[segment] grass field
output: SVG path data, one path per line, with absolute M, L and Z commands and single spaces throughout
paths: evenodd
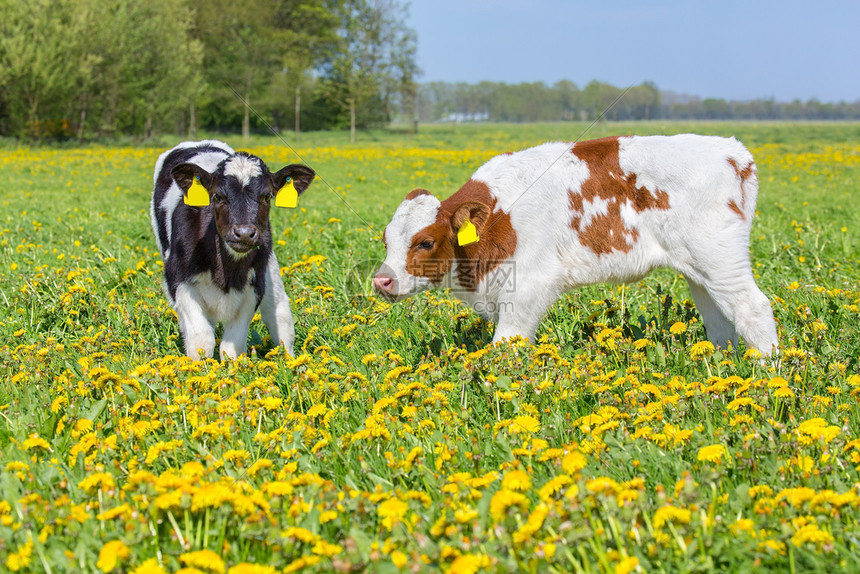
M 760 192 L 751 256 L 759 285 L 772 301 L 783 350 L 778 370 L 743 349 L 715 350 L 708 343 L 683 279 L 664 269 L 633 286 L 592 286 L 561 298 L 541 324 L 537 342 L 487 346 L 494 329 L 444 292 L 428 292 L 393 306 L 371 296 L 367 279 L 384 254 L 380 233 L 404 194 L 418 186 L 446 198 L 492 155 L 552 140 L 575 140 L 586 124 L 430 126 L 414 137 L 391 132 L 364 134 L 351 146 L 343 134 L 307 134 L 291 145 L 321 176 L 293 210 L 272 211 L 275 246 L 297 325 L 296 358 L 273 347 L 259 319 L 252 326 L 253 357 L 223 364 L 183 359 L 176 319 L 160 289 L 161 264 L 150 227 L 148 208 L 155 158 L 177 140 L 163 139 L 156 147 L 0 148 L 0 571 L 184 573 L 331 571 L 569 572 L 860 571 L 860 142 L 859 124 L 655 124 L 596 125 L 584 139 L 614 134 L 697 132 L 739 137 L 759 163 Z M 279 139 L 228 140 L 228 144 L 257 153 L 273 167 L 299 160 Z

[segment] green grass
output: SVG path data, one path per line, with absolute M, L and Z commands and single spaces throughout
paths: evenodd
M 272 228 L 297 327 L 296 359 L 274 351 L 260 320 L 252 325 L 253 358 L 225 364 L 182 360 L 176 320 L 160 290 L 160 263 L 147 214 L 154 161 L 177 141 L 163 137 L 157 147 L 0 148 L 0 310 L 0 568 L 40 571 L 92 571 L 116 558 L 115 571 L 175 571 L 186 565 L 206 571 L 251 571 L 251 563 L 275 568 L 476 571 L 625 571 L 635 559 L 644 571 L 856 571 L 860 483 L 859 246 L 860 124 L 689 124 L 655 122 L 639 124 L 425 125 L 416 136 L 396 131 L 365 132 L 353 146 L 343 133 L 312 133 L 283 138 L 320 176 L 294 210 L 273 211 Z M 536 345 L 486 347 L 494 328 L 444 292 L 428 292 L 393 306 L 372 297 L 367 279 L 385 253 L 379 235 L 404 194 L 418 186 L 446 198 L 492 155 L 552 140 L 689 131 L 738 137 L 755 153 L 761 187 L 750 249 L 759 285 L 772 300 L 784 352 L 779 370 L 763 365 L 742 348 L 694 357 L 706 338 L 682 277 L 661 269 L 634 286 L 590 286 L 559 299 L 541 324 Z M 299 159 L 280 138 L 227 142 L 258 154 L 274 168 Z

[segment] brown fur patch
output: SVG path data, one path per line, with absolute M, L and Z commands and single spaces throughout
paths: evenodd
M 420 188 L 416 188 L 407 194 L 405 198 L 407 200 L 411 200 L 417 197 L 424 195 L 431 195 L 429 191 L 425 189 Z
M 730 200 L 728 203 L 728 207 L 734 212 L 742 219 L 746 219 L 744 213 L 734 200 Z
M 462 287 L 468 291 L 474 292 L 485 276 L 514 254 L 517 244 L 517 235 L 512 225 L 510 215 L 500 210 L 496 211 L 496 200 L 485 183 L 469 179 L 454 195 L 443 201 L 439 217 L 444 217 L 449 223 L 451 231 L 451 242 L 457 262 L 458 279 Z M 461 246 L 457 245 L 456 231 L 450 222 L 461 206 L 470 202 L 480 203 L 489 207 L 490 214 L 485 223 L 475 222 L 480 239 L 477 243 Z
M 424 228 L 414 235 L 407 254 L 406 268 L 407 272 L 416 277 L 426 277 L 435 283 L 440 282 L 449 271 L 453 263 L 454 250 L 450 240 L 451 231 L 450 226 L 446 221 L 441 222 L 437 216 L 437 221 L 433 224 Z M 421 244 L 431 240 L 433 244 L 430 249 L 420 248 Z
M 458 281 L 465 290 L 474 292 L 485 276 L 514 254 L 517 243 L 517 236 L 512 226 L 509 213 L 495 211 L 496 201 L 486 184 L 469 179 L 455 194 L 442 202 L 435 223 L 415 233 L 407 257 L 407 271 L 414 276 L 427 277 L 438 283 L 450 269 L 456 259 L 458 265 L 457 269 Z M 474 221 L 480 238 L 479 242 L 464 246 L 457 245 L 456 229 L 462 224 L 463 214 L 461 208 L 470 204 L 482 204 L 489 208 L 489 215 L 484 222 L 478 219 Z M 433 241 L 433 249 L 421 249 L 421 244 L 426 241 Z
M 651 209 L 668 210 L 670 206 L 667 192 L 657 189 L 653 192 L 644 187 L 637 187 L 635 174 L 627 174 L 621 169 L 619 161 L 619 141 L 617 137 L 609 137 L 577 143 L 570 150 L 589 167 L 589 178 L 583 183 L 579 192 L 569 191 L 570 208 L 572 212 L 571 226 L 578 234 L 580 243 L 598 255 L 608 254 L 614 251 L 629 252 L 638 239 L 638 229 L 627 227 L 621 215 L 621 206 L 628 202 L 637 213 Z M 592 202 L 597 198 L 607 201 L 606 213 L 594 216 L 586 228 L 581 228 L 584 202 Z
M 741 202 L 740 207 L 734 200 L 730 200 L 728 204 L 729 208 L 741 217 L 741 219 L 746 219 L 743 209 L 746 201 L 744 185 L 747 179 L 756 173 L 756 170 L 754 161 L 750 161 L 748 165 L 742 169 L 740 169 L 736 161 L 732 158 L 727 158 L 728 162 L 738 176 L 741 195 Z

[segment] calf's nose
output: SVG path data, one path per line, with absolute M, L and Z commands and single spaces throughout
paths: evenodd
M 378 276 L 380 275 L 374 277 L 373 282 L 374 289 L 379 292 L 386 293 L 391 293 L 394 287 L 394 282 L 393 278 L 385 276 Z
M 256 241 L 258 236 L 258 229 L 252 225 L 246 225 L 242 226 L 236 226 L 232 227 L 231 232 L 232 238 L 236 241 L 244 243 L 252 243 Z

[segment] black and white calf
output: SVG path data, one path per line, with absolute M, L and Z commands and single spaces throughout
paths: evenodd
M 269 220 L 270 202 L 277 192 L 291 183 L 299 195 L 306 190 L 315 176 L 314 170 L 294 163 L 272 174 L 261 159 L 243 152 L 237 153 L 222 141 L 207 140 L 198 142 L 185 142 L 162 154 L 156 162 L 151 210 L 152 225 L 164 264 L 164 290 L 177 314 L 187 356 L 196 360 L 203 356 L 212 357 L 215 345 L 215 325 L 220 321 L 224 328 L 219 357 L 235 358 L 246 352 L 249 327 L 258 306 L 273 341 L 282 343 L 289 352 L 293 352 L 294 330 L 288 297 L 280 277 L 279 265 L 273 252 Z M 203 186 L 209 200 L 206 206 L 186 205 L 191 184 Z

